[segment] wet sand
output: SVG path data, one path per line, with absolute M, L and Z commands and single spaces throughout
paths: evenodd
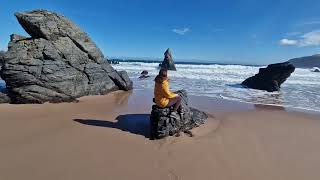
M 72 103 L 33 105 L 0 105 L 0 179 L 10 180 L 23 179 L 38 180 L 76 179 L 81 180 L 93 179 L 150 180 L 179 179 L 188 180 L 201 179 L 237 180 L 241 179 L 248 180 L 299 180 L 303 179 L 318 180 L 320 176 L 320 155 L 320 115 L 294 112 L 288 112 L 282 107 L 257 106 L 220 100 L 214 100 L 204 97 L 191 97 L 190 102 L 193 106 L 209 112 L 210 116 L 205 125 L 193 130 L 195 137 L 191 138 L 185 135 L 179 138 L 173 137 L 153 141 L 149 140 L 149 115 L 152 103 L 151 98 L 152 92 L 135 92 L 117 92 L 104 96 L 93 96 L 80 98 L 80 103 Z

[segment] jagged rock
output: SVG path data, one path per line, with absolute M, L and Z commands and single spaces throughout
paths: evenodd
M 176 69 L 172 56 L 171 50 L 169 48 L 165 51 L 164 56 L 165 56 L 163 61 L 162 64 L 159 65 L 159 67 L 165 69 L 169 70 L 173 70 L 176 71 Z
M 4 58 L 5 56 L 5 52 L 4 51 L 0 51 L 0 68 L 1 70 L 1 66 L 3 65 Z
M 121 79 L 119 79 L 118 82 L 116 80 L 116 84 L 121 88 L 119 89 L 125 90 L 127 91 L 132 89 L 133 88 L 133 84 L 128 75 L 126 71 L 117 71 L 117 72 Z M 116 77 L 117 78 L 118 78 L 117 74 Z
M 143 70 L 141 73 L 141 75 L 148 75 L 148 71 L 147 70 Z
M 10 41 L 17 41 L 21 40 L 28 39 L 27 37 L 20 35 L 16 34 L 12 34 L 11 36 L 10 34 Z
M 50 41 L 54 41 L 62 37 L 68 37 L 78 48 L 87 53 L 90 58 L 97 62 L 101 62 L 104 61 L 103 55 L 99 48 L 97 48 L 95 44 L 89 37 L 86 33 L 82 31 L 79 27 L 63 16 L 59 15 L 55 13 L 44 10 L 36 10 L 29 12 L 22 12 L 14 13 L 21 25 L 30 36 L 34 38 L 43 38 Z
M 21 26 L 32 36 L 28 38 L 17 35 L 12 35 L 8 50 L 5 55 L 5 59 L 1 74 L 2 79 L 6 81 L 7 89 L 9 95 L 13 103 L 33 103 L 56 102 L 73 101 L 80 96 L 104 94 L 116 90 L 128 90 L 132 89 L 132 82 L 125 71 L 118 72 L 105 60 L 103 55 L 87 34 L 81 31 L 80 28 L 63 16 L 44 10 L 37 10 L 29 12 L 15 14 Z
M 197 124 L 202 124 L 204 123 L 204 119 L 205 121 L 208 117 L 209 116 L 205 113 L 197 109 L 190 107 L 190 109 L 192 113 L 192 119 L 194 119 Z
M 141 73 L 141 77 L 140 75 L 139 79 L 145 79 L 151 76 L 148 75 L 148 71 L 147 70 L 143 70 Z
M 315 67 L 316 68 L 314 68 L 310 71 L 315 72 L 320 72 L 320 69 Z
M 0 92 L 0 103 L 10 103 L 11 102 L 10 98 L 7 94 Z
M 280 63 L 268 65 L 266 68 L 261 68 L 259 69 L 259 73 L 254 76 L 249 78 L 242 82 L 242 83 L 245 87 L 254 89 L 265 90 L 269 92 L 278 91 L 280 90 L 281 84 L 285 82 L 290 75 L 294 72 L 295 68 L 292 64 L 291 64 L 287 62 L 285 63 Z
M 169 117 L 170 113 L 172 110 L 172 108 L 161 108 L 156 105 L 152 105 L 152 110 L 150 118 L 151 124 L 150 122 L 151 128 L 151 138 L 153 139 L 157 139 L 172 135 L 179 134 L 179 132 L 184 132 L 191 133 L 188 131 L 195 127 L 198 127 L 199 125 L 204 123 L 204 122 L 208 117 L 205 113 L 198 110 L 194 108 L 190 108 L 188 105 L 188 99 L 186 90 L 182 90 L 175 93 L 179 94 L 182 98 L 182 106 L 184 110 L 183 116 L 179 115 L 178 117 L 173 118 Z

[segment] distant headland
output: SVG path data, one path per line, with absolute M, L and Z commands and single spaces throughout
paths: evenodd
M 314 54 L 316 55 L 302 57 L 298 58 L 291 59 L 287 62 L 289 62 L 295 66 L 295 67 L 300 68 L 307 68 L 320 67 L 320 54 Z

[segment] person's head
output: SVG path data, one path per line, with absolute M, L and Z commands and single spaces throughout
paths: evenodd
M 162 77 L 167 77 L 167 70 L 166 69 L 162 69 L 159 71 L 159 75 Z
M 166 69 L 162 69 L 158 72 L 160 73 L 156 76 L 155 80 L 157 83 L 161 83 L 165 80 L 167 79 L 167 70 Z

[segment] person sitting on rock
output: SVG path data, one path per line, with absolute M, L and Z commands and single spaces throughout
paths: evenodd
M 182 112 L 181 103 L 182 99 L 179 95 L 174 93 L 169 90 L 169 80 L 167 74 L 167 70 L 165 69 L 161 69 L 155 79 L 155 84 L 154 93 L 155 101 L 156 105 L 162 108 L 169 107 L 173 106 L 173 111 L 171 112 L 171 116 L 176 116 L 177 114 L 178 108 L 182 114 Z

